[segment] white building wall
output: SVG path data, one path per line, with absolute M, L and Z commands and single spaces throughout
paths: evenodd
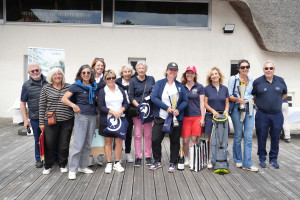
M 37 24 L 30 25 L 7 23 L 0 26 L 0 66 L 2 70 L 0 77 L 1 82 L 0 89 L 1 98 L 0 111 L 0 117 L 12 116 L 12 112 L 6 112 L 16 99 L 20 97 L 21 87 L 24 81 L 24 57 L 27 53 L 27 47 L 37 47 L 65 49 L 66 57 L 66 81 L 72 83 L 79 67 L 84 64 L 90 64 L 95 57 L 104 57 L 107 64 L 107 69 L 113 69 L 118 72 L 121 66 L 128 62 L 128 57 L 137 57 L 146 58 L 148 65 L 148 74 L 154 76 L 157 80 L 162 78 L 167 64 L 172 61 L 177 62 L 180 67 L 178 81 L 188 65 L 195 65 L 198 70 L 198 81 L 204 85 L 207 72 L 213 66 L 219 66 L 226 77 L 225 82 L 226 86 L 230 73 L 230 61 L 244 58 L 249 60 L 251 64 L 250 75 L 255 78 L 263 74 L 262 67 L 265 61 L 269 59 L 275 61 L 277 75 L 284 77 L 290 91 L 295 91 L 293 98 L 293 106 L 300 106 L 300 91 L 297 86 L 300 82 L 296 71 L 300 69 L 300 54 L 288 54 L 267 52 L 260 49 L 249 30 L 227 1 L 212 0 L 211 17 L 211 29 L 156 27 L 123 27 L 117 26 L 109 27 L 89 25 L 77 26 Z M 234 34 L 223 34 L 223 28 L 226 23 L 235 24 Z

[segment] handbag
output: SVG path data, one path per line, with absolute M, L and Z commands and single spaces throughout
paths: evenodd
M 48 125 L 55 125 L 56 123 L 56 113 L 55 113 L 57 108 L 58 102 L 59 101 L 62 88 L 61 89 L 59 93 L 59 97 L 58 97 L 55 109 L 55 111 L 53 112 L 48 111 L 47 114 Z M 51 104 L 51 107 L 49 109 L 53 106 Z
M 171 136 L 173 129 L 172 123 L 173 119 L 173 114 L 171 113 L 170 112 L 167 116 L 163 126 L 162 131 L 163 132 L 169 133 Z
M 107 120 L 107 125 L 105 129 L 103 131 L 107 133 L 111 134 L 122 139 L 122 140 L 126 140 L 126 135 L 128 126 L 128 122 L 126 118 L 126 117 L 115 118 L 114 116 L 110 116 Z
M 139 115 L 139 113 L 137 107 L 133 106 L 135 105 L 130 104 L 128 108 L 128 116 L 131 117 L 138 117 Z
M 230 116 L 236 103 L 231 101 L 229 103 L 229 114 Z M 236 93 L 235 95 L 234 92 L 236 84 L 236 78 L 235 80 L 233 90 L 232 95 L 233 93 L 233 97 L 237 97 Z
M 152 101 L 151 103 L 150 97 L 148 98 L 146 97 L 143 102 L 139 104 L 138 109 L 140 112 L 139 111 L 139 116 L 141 120 L 142 124 L 145 124 L 154 120 L 154 115 Z

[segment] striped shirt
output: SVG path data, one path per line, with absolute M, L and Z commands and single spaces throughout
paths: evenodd
M 47 112 L 56 112 L 56 121 L 65 121 L 70 119 L 73 117 L 74 113 L 68 106 L 61 102 L 61 100 L 64 95 L 68 90 L 70 88 L 70 84 L 66 83 L 65 84 L 61 91 L 60 96 L 59 95 L 60 90 L 58 90 L 55 88 L 50 84 L 47 85 L 42 88 L 40 96 L 39 109 L 39 124 L 41 125 L 45 124 L 45 119 L 47 122 Z M 59 101 L 58 99 L 59 96 Z

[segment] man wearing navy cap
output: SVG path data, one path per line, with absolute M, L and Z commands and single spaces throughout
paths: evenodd
M 266 144 L 268 133 L 270 133 L 271 139 L 271 145 L 269 155 L 269 162 L 274 168 L 279 168 L 279 163 L 278 165 L 277 160 L 279 149 L 279 135 L 282 129 L 283 123 L 283 115 L 281 110 L 282 106 L 282 100 L 287 97 L 287 87 L 285 83 L 284 79 L 278 76 L 274 75 L 275 69 L 274 63 L 271 61 L 267 61 L 264 66 L 263 70 L 265 74 L 254 81 L 253 86 L 252 94 L 254 97 L 256 104 L 258 108 L 255 118 L 255 122 L 256 132 L 258 144 L 258 154 L 260 161 L 259 165 L 265 169 L 266 165 L 265 161 L 267 156 L 266 148 Z

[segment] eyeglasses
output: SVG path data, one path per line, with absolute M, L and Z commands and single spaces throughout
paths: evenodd
M 37 69 L 29 71 L 33 74 L 34 72 L 38 73 L 39 71 L 39 69 Z
M 106 78 L 106 80 L 116 80 L 116 77 L 108 77 L 110 78 Z
M 242 70 L 246 68 L 246 69 L 250 69 L 250 66 L 241 66 L 240 69 L 242 69 Z
M 87 75 L 85 74 L 89 75 L 92 73 L 89 71 L 86 72 L 82 72 L 83 75 Z
M 274 70 L 274 67 L 265 67 L 264 69 L 267 71 L 268 70 Z

